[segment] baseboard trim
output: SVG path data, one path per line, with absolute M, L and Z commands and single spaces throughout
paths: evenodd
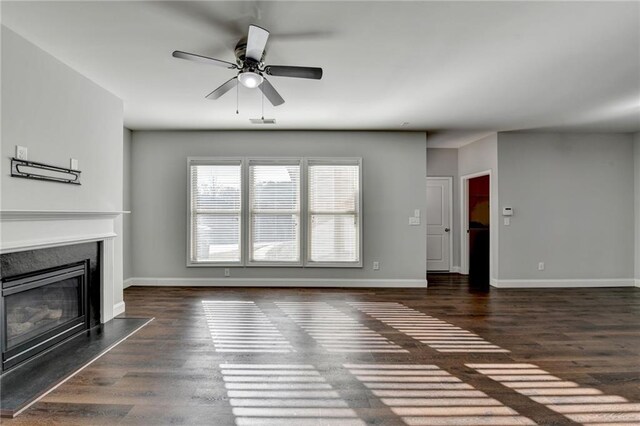
M 123 300 L 122 302 L 116 303 L 113 308 L 113 315 L 114 317 L 121 314 L 125 312 L 125 303 Z
M 634 279 L 559 279 L 537 280 L 498 280 L 492 279 L 491 286 L 499 288 L 583 288 L 606 287 L 634 287 Z
M 450 268 L 450 272 L 453 273 L 461 273 L 462 270 L 460 266 L 453 266 Z
M 209 287 L 325 287 L 359 288 L 425 288 L 429 285 L 426 279 L 415 279 L 417 280 L 405 279 L 396 280 L 390 279 L 326 279 L 306 278 L 302 279 L 288 278 L 281 279 L 275 278 L 267 278 L 263 279 L 257 278 L 161 278 L 137 277 L 126 280 L 130 286 L 186 286 Z
M 635 282 L 635 286 L 640 288 L 640 279 L 636 279 Z
M 125 289 L 132 285 L 133 285 L 134 279 L 135 278 L 129 278 L 123 281 L 123 289 Z

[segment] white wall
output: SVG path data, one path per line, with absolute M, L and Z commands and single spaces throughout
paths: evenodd
M 498 223 L 499 218 L 498 179 L 498 151 L 497 134 L 494 133 L 477 141 L 459 148 L 458 153 L 458 174 L 461 177 L 486 171 L 491 171 L 491 197 L 490 201 L 491 215 L 490 219 L 491 227 L 491 277 L 492 283 L 496 279 L 499 268 L 498 246 L 499 244 L 499 227 L 494 225 Z M 461 229 L 461 233 L 466 239 L 466 231 L 467 225 L 465 224 Z M 469 257 L 463 251 L 461 245 L 461 263 L 464 263 L 462 256 Z M 462 193 L 461 180 L 459 179 L 457 185 L 461 195 Z M 462 203 L 460 206 L 460 214 L 462 217 Z
M 0 160 L 3 164 L 0 180 L 2 210 L 121 211 L 123 198 L 122 144 L 123 104 L 121 100 L 9 29 L 2 25 L 1 51 L 2 55 L 2 114 Z M 15 145 L 27 146 L 29 160 L 68 167 L 70 158 L 77 158 L 82 172 L 81 186 L 16 178 L 10 176 L 9 158 L 15 155 Z M 119 236 L 114 242 L 113 282 L 105 284 L 113 288 L 113 304 L 122 303 L 122 241 Z M 122 219 L 117 219 L 113 229 L 120 234 Z
M 4 163 L 1 184 L 2 208 L 24 210 L 40 209 L 61 210 L 93 210 L 116 211 L 122 208 L 122 139 L 123 105 L 121 100 L 2 25 L 2 126 L 1 159 Z M 27 146 L 30 160 L 68 167 L 70 157 L 78 159 L 82 177 L 82 185 L 78 186 L 9 177 L 8 158 L 15 155 L 15 145 Z
M 453 253 L 452 266 L 454 270 L 459 270 L 460 266 L 460 197 L 459 192 L 460 188 L 458 170 L 458 149 L 448 148 L 427 148 L 427 177 L 452 177 L 453 204 L 451 207 L 453 211 L 453 222 L 451 225 L 451 233 Z
M 193 283 L 169 278 L 202 279 L 201 283 L 214 283 L 215 279 L 223 279 L 223 268 L 186 268 L 185 263 L 186 252 L 187 188 L 186 161 L 187 156 L 250 156 L 281 157 L 324 156 L 363 157 L 363 268 L 275 268 L 253 267 L 231 269 L 232 277 L 224 282 L 234 284 L 233 279 L 256 279 L 255 285 L 260 285 L 260 278 L 315 279 L 336 279 L 335 285 L 424 285 L 426 266 L 426 226 L 408 226 L 408 219 L 415 209 L 426 210 L 425 178 L 426 174 L 426 139 L 424 133 L 350 132 L 172 132 L 134 131 L 132 147 L 132 243 L 134 283 Z M 380 261 L 380 271 L 372 271 L 373 260 Z M 306 285 L 302 280 L 295 285 Z M 138 278 L 162 278 L 142 280 Z M 267 285 L 279 285 L 271 281 Z
M 123 211 L 131 211 L 131 149 L 132 131 L 124 127 L 123 132 Z M 123 217 L 123 277 L 126 287 L 126 280 L 132 277 L 132 264 L 131 241 L 131 215 L 126 213 Z
M 500 206 L 512 206 L 515 211 L 509 227 L 500 222 L 499 245 L 500 264 L 498 273 L 501 286 L 575 286 L 628 285 L 633 276 L 634 226 L 634 189 L 632 136 L 627 134 L 579 134 L 499 133 L 498 138 L 499 194 Z M 545 271 L 538 271 L 538 262 L 545 262 Z
M 636 286 L 640 287 L 640 132 L 634 134 L 634 156 L 635 172 L 634 179 L 635 201 L 635 272 Z

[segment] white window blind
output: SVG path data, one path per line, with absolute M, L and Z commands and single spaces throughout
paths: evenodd
M 249 249 L 250 253 L 250 262 L 279 263 L 300 263 L 300 185 L 301 167 L 299 161 L 289 163 L 281 162 L 271 164 L 251 161 L 249 167 L 249 205 L 250 215 L 249 219 L 250 233 Z
M 360 163 L 345 164 L 345 162 L 337 162 L 333 164 L 326 162 L 317 162 L 309 160 L 308 165 L 308 218 L 309 224 L 308 261 L 312 263 L 360 263 Z
M 190 163 L 190 178 L 191 198 L 190 203 L 191 249 L 190 262 L 195 263 L 241 263 L 241 236 L 242 194 L 241 161 L 221 161 L 215 164 L 208 162 L 206 164 Z

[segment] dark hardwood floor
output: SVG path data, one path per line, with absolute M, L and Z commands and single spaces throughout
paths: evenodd
M 496 425 L 537 424 L 640 425 L 640 288 L 506 290 L 470 291 L 463 276 L 429 275 L 429 289 L 348 289 L 130 288 L 125 291 L 126 316 L 155 317 L 154 321 L 38 402 L 14 420 L 1 419 L 5 424 L 74 424 L 307 425 L 422 425 Z

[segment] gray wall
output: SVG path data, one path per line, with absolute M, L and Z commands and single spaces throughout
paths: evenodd
M 123 211 L 131 211 L 131 149 L 132 131 L 124 127 L 123 132 Z M 126 213 L 123 217 L 123 281 L 132 277 L 131 231 L 131 215 Z
M 634 227 L 634 200 L 632 136 L 627 134 L 576 134 L 500 133 L 498 137 L 498 164 L 500 172 L 499 198 L 501 206 L 512 206 L 515 212 L 509 227 L 500 222 L 499 245 L 499 278 L 544 280 L 563 279 L 630 279 L 633 274 Z M 545 271 L 538 271 L 537 266 L 540 261 L 545 262 Z
M 29 160 L 68 167 L 70 158 L 78 159 L 83 178 L 80 186 L 11 178 L 9 167 L 3 167 L 0 179 L 2 210 L 65 210 L 88 211 L 121 211 L 123 200 L 122 142 L 123 102 L 118 98 L 9 29 L 2 26 L 2 101 L 1 159 L 3 166 L 15 153 L 15 145 L 27 146 Z M 116 218 L 114 228 L 118 236 L 114 242 L 114 305 L 122 301 L 122 218 Z
M 15 145 L 27 146 L 30 160 L 68 167 L 70 158 L 77 158 L 82 172 L 82 186 L 58 184 L 9 177 L 10 171 L 8 166 L 4 167 L 1 182 L 2 209 L 35 210 L 78 210 L 119 211 L 122 207 L 122 138 L 123 106 L 122 101 L 9 29 L 2 25 L 2 123 L 1 160 L 3 164 L 15 155 Z
M 498 151 L 497 134 L 492 134 L 477 141 L 459 148 L 458 155 L 458 173 L 460 177 L 490 170 L 491 172 L 491 198 L 490 202 L 491 210 L 491 245 L 492 255 L 491 278 L 496 279 L 498 274 L 499 266 L 498 248 L 499 244 L 499 227 L 494 225 L 498 223 L 499 217 L 498 178 Z M 464 229 L 460 233 L 464 235 Z
M 281 157 L 323 156 L 328 157 L 363 157 L 363 269 L 322 268 L 231 268 L 232 278 L 324 278 L 347 279 L 399 279 L 424 280 L 426 268 L 426 228 L 423 221 L 422 226 L 408 226 L 408 219 L 415 209 L 425 210 L 426 142 L 425 133 L 351 132 L 208 132 L 134 131 L 132 147 L 132 225 L 133 277 L 176 278 L 223 278 L 223 268 L 189 268 L 185 267 L 187 216 L 187 191 L 186 158 L 190 156 L 248 156 Z M 380 261 L 380 271 L 372 271 L 373 260 Z
M 453 222 L 451 225 L 451 234 L 453 249 L 453 254 L 452 265 L 455 269 L 460 267 L 460 197 L 459 193 L 460 185 L 458 176 L 458 149 L 440 148 L 427 148 L 427 177 L 452 177 L 453 204 L 451 207 L 453 211 Z
M 640 287 L 640 132 L 634 134 L 634 152 L 635 174 L 634 178 L 635 192 L 635 270 L 636 286 Z

